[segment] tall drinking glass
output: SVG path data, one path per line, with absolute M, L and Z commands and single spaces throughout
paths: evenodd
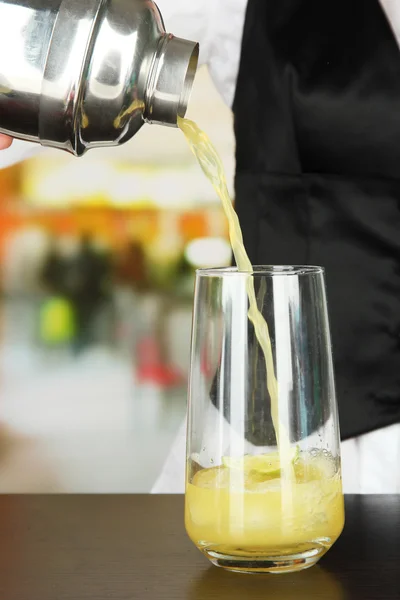
M 205 270 L 197 272 L 193 326 L 188 421 L 185 521 L 187 533 L 193 542 L 215 565 L 237 571 L 285 573 L 313 566 L 337 540 L 344 526 L 344 506 L 341 481 L 340 440 L 324 274 L 320 267 L 256 267 L 251 275 L 232 269 Z M 268 326 L 273 360 L 267 361 L 261 346 L 265 346 L 266 331 L 256 330 L 249 318 L 249 289 L 254 289 L 258 308 Z M 260 345 L 260 334 L 265 342 Z

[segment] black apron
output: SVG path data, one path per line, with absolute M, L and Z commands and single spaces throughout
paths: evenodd
M 241 63 L 234 106 L 237 149 L 236 204 L 250 258 L 254 264 L 316 264 L 326 267 L 331 325 L 335 358 L 337 389 L 343 440 L 400 422 L 400 50 L 378 0 L 249 0 L 243 42 Z

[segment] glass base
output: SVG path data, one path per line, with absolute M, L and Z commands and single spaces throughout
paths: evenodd
M 254 553 L 254 556 L 246 552 L 246 556 L 239 554 L 239 551 L 234 554 L 226 554 L 212 550 L 202 549 L 203 552 L 214 565 L 230 571 L 252 574 L 263 573 L 280 574 L 291 573 L 310 568 L 315 565 L 326 552 L 328 548 L 319 545 L 306 551 L 293 554 L 276 555 L 270 556 Z

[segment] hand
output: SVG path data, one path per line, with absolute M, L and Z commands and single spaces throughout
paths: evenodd
M 13 139 L 5 135 L 1 134 L 0 135 L 0 150 L 2 150 L 7 148 L 10 146 L 11 146 Z

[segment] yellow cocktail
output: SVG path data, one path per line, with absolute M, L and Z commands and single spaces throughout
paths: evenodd
M 237 269 L 208 269 L 197 272 L 194 311 L 190 377 L 187 450 L 189 459 L 186 500 L 186 525 L 189 536 L 213 563 L 228 569 L 252 572 L 288 572 L 313 566 L 341 534 L 344 518 L 339 458 L 340 440 L 324 273 L 322 267 L 298 266 L 253 266 L 246 251 L 238 217 L 232 205 L 221 160 L 209 139 L 194 122 L 180 118 L 179 124 L 202 168 L 221 200 L 229 225 L 229 233 Z M 266 448 L 277 444 L 277 454 L 223 458 L 220 465 L 221 448 L 231 448 L 231 452 L 244 453 L 249 446 Z M 299 440 L 304 449 L 318 431 L 317 448 L 302 454 L 297 448 L 291 458 L 291 440 Z M 263 224 L 254 222 L 253 252 L 256 252 L 263 229 Z
M 186 493 L 186 528 L 190 538 L 214 563 L 223 566 L 224 556 L 241 558 L 243 570 L 247 570 L 253 559 L 258 562 L 264 557 L 277 565 L 287 557 L 299 557 L 298 568 L 304 568 L 307 561 L 312 565 L 328 550 L 340 535 L 344 524 L 344 506 L 339 462 L 327 453 L 316 451 L 310 454 L 297 453 L 287 474 L 280 471 L 278 455 L 247 456 L 242 459 L 224 458 L 221 466 L 199 470 L 192 476 L 192 468 L 187 469 L 189 478 Z M 295 558 L 290 570 L 297 570 Z

